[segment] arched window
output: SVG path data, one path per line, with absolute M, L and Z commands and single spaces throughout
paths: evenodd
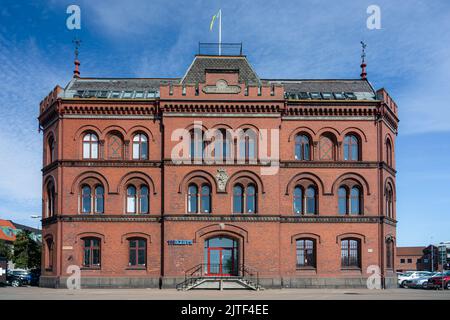
M 145 214 L 149 213 L 149 189 L 147 185 L 141 185 L 137 187 L 131 183 L 127 188 L 126 208 L 126 212 L 129 213 L 141 214 Z
M 293 194 L 293 208 L 294 214 L 298 215 L 311 214 L 317 214 L 318 210 L 317 203 L 317 187 L 309 180 L 302 180 L 294 187 Z
M 54 215 L 56 206 L 55 203 L 55 187 L 52 181 L 47 186 L 47 206 L 46 210 L 47 212 L 47 217 L 50 217 Z
M 230 157 L 231 151 L 231 139 L 230 139 L 228 131 L 225 129 L 218 129 L 216 132 L 214 150 L 215 160 L 219 161 L 220 160 L 225 160 Z
M 211 189 L 209 185 L 205 184 L 201 186 L 201 197 L 200 201 L 201 205 L 201 212 L 204 213 L 210 213 L 211 211 Z
M 211 200 L 211 186 L 206 183 L 202 184 L 200 188 L 200 194 L 198 184 L 192 183 L 188 185 L 187 200 L 187 209 L 188 213 L 199 213 L 199 209 L 201 213 L 212 213 Z
M 254 185 L 252 184 L 251 184 L 247 186 L 246 191 L 246 212 L 248 213 L 252 213 L 256 212 L 256 190 Z
M 393 163 L 392 162 L 392 148 L 391 141 L 388 139 L 386 142 L 386 159 L 387 165 L 392 167 Z
M 239 137 L 239 160 L 247 162 L 252 161 L 252 162 L 256 161 L 257 157 L 257 135 L 254 130 L 250 129 L 246 129 L 248 130 L 245 130 L 243 135 Z
M 144 214 L 149 213 L 149 190 L 147 186 L 143 185 L 140 187 L 139 194 L 139 213 L 140 213 Z
M 122 159 L 123 157 L 123 153 L 124 149 L 123 144 L 123 140 L 121 136 L 117 133 L 113 133 L 109 135 L 108 140 L 108 158 L 111 159 Z
M 142 267 L 146 266 L 147 262 L 147 243 L 146 239 L 142 238 L 130 238 L 129 240 L 128 238 L 129 244 L 129 266 L 134 267 Z
M 302 187 L 298 186 L 297 185 L 294 189 L 294 197 L 293 202 L 294 214 L 301 214 L 303 211 L 303 192 Z
M 295 159 L 298 160 L 310 160 L 310 142 L 309 138 L 305 135 L 297 135 L 295 138 Z
M 393 194 L 393 190 L 391 184 L 388 183 L 386 187 L 385 195 L 386 199 L 386 216 L 390 218 L 394 218 L 394 213 Z
M 197 185 L 193 184 L 190 184 L 188 188 L 188 213 L 197 213 L 198 211 L 198 189 Z
M 257 190 L 255 184 L 249 183 L 245 186 L 238 184 L 234 185 L 233 190 L 233 213 L 256 213 L 258 209 L 257 202 Z
M 351 238 L 341 239 L 341 266 L 344 268 L 361 268 L 361 257 L 360 240 Z
M 83 241 L 83 267 L 92 268 L 98 268 L 100 267 L 101 255 L 101 250 L 100 239 L 98 238 L 84 238 Z
M 92 209 L 91 202 L 91 196 L 92 198 L 91 191 L 91 187 L 87 185 L 84 185 L 82 188 L 82 195 L 81 200 L 82 206 L 81 204 L 82 209 L 82 213 L 91 213 L 91 207 Z
M 95 213 L 103 213 L 104 211 L 104 189 L 101 185 L 95 187 Z
M 136 134 L 133 138 L 133 144 L 132 155 L 133 159 L 138 160 L 144 160 L 148 159 L 148 140 L 146 135 L 144 134 Z
M 359 139 L 354 135 L 346 135 L 344 139 L 344 160 L 349 161 L 358 161 L 360 157 L 359 154 Z
M 347 204 L 348 206 L 348 193 L 346 188 L 344 187 L 340 187 L 338 190 L 338 204 L 339 214 L 345 215 L 348 211 Z
M 311 186 L 306 189 L 306 208 L 305 213 L 308 214 L 315 214 L 316 212 L 316 189 L 313 187 Z
M 361 193 L 359 188 L 357 187 L 353 187 L 350 192 L 350 203 L 349 201 L 350 207 L 350 214 L 354 215 L 358 215 L 361 213 L 360 206 L 360 201 Z
M 205 149 L 206 145 L 206 141 L 203 140 L 203 133 L 201 130 L 197 129 L 194 129 L 190 130 L 190 150 L 189 154 L 191 159 L 196 159 L 198 160 L 203 159 L 203 153 Z
M 344 215 L 348 214 L 353 215 L 358 215 L 362 214 L 362 194 L 363 196 L 362 190 L 360 186 L 355 184 L 355 182 L 349 180 L 345 182 L 345 185 L 340 186 L 338 190 L 338 210 L 339 214 Z
M 56 155 L 55 140 L 52 135 L 49 139 L 48 142 L 48 164 L 52 163 L 55 159 L 56 161 Z
M 296 244 L 297 268 L 302 268 L 306 267 L 315 268 L 316 266 L 316 247 L 314 239 L 297 239 Z
M 136 187 L 132 185 L 129 185 L 127 189 L 127 213 L 136 213 Z
M 83 140 L 83 158 L 86 159 L 97 159 L 98 157 L 98 138 L 96 134 L 92 133 L 88 133 L 84 135 Z
M 53 263 L 54 249 L 53 251 L 54 246 L 53 242 L 53 238 L 47 238 L 45 242 L 46 244 L 45 266 L 46 271 L 51 271 L 53 268 Z
M 331 161 L 335 159 L 334 153 L 335 155 L 334 148 L 335 150 L 334 137 L 333 138 L 331 134 L 325 134 L 320 137 L 319 144 L 319 158 L 320 160 Z
M 393 254 L 393 243 L 392 239 L 388 239 L 386 242 L 386 268 L 389 269 L 393 269 L 394 262 L 393 259 L 394 255 Z
M 233 212 L 236 213 L 243 213 L 244 208 L 243 199 L 243 188 L 242 186 L 238 184 L 233 187 Z

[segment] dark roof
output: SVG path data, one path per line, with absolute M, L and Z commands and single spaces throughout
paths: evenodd
M 117 91 L 126 90 L 143 90 L 141 91 L 150 90 L 158 91 L 161 84 L 175 83 L 179 83 L 179 79 L 141 79 L 137 78 L 121 79 L 99 78 L 75 78 L 68 86 L 65 90 L 119 90 Z
M 238 71 L 239 75 L 239 82 L 242 83 L 255 84 L 260 83 L 259 78 L 248 62 L 245 56 L 196 56 L 194 60 L 181 81 L 182 84 L 186 84 L 205 83 L 205 78 L 206 70 L 231 71 Z
M 298 93 L 299 92 L 362 92 L 375 93 L 369 83 L 365 80 L 358 79 L 352 80 L 327 80 L 329 79 L 321 80 L 272 80 L 268 79 L 267 81 L 270 83 L 276 83 L 283 84 L 286 92 Z
M 41 231 L 42 230 L 31 227 L 10 221 L 15 227 L 17 229 L 22 230 L 26 230 L 38 235 L 41 234 Z
M 399 256 L 422 256 L 423 254 L 423 250 L 426 248 L 424 247 L 397 247 L 397 251 L 396 255 Z
M 160 85 L 172 83 L 175 84 L 191 84 L 204 83 L 207 70 L 213 70 L 217 72 L 238 72 L 240 83 L 246 83 L 251 85 L 260 84 L 268 85 L 271 84 L 279 84 L 284 86 L 286 94 L 292 94 L 306 93 L 295 99 L 305 99 L 305 94 L 308 98 L 310 93 L 351 93 L 354 95 L 353 99 L 360 100 L 376 100 L 376 93 L 371 85 L 367 80 L 355 79 L 260 79 L 251 66 L 245 56 L 219 56 L 197 55 L 192 62 L 183 78 L 73 78 L 66 87 L 64 91 L 60 96 L 66 98 L 80 97 L 119 98 L 152 98 L 159 97 L 159 93 Z M 125 96 L 124 91 L 136 92 L 135 96 L 133 92 Z M 113 95 L 114 90 L 121 92 L 119 95 Z M 106 90 L 108 93 L 99 93 Z M 138 96 L 137 92 L 141 92 Z

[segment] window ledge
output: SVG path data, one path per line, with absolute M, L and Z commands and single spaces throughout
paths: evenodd
M 296 266 L 296 270 L 299 271 L 312 271 L 316 272 L 316 270 L 317 272 L 316 267 L 304 266 Z
M 93 270 L 101 270 L 101 267 L 82 267 L 79 269 L 84 270 L 88 270 L 86 271 Z
M 341 271 L 356 271 L 360 272 L 363 270 L 359 267 L 341 267 Z
M 126 270 L 146 270 L 146 266 L 138 267 L 140 266 L 134 266 L 132 267 L 127 267 Z

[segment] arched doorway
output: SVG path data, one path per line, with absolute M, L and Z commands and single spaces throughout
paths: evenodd
M 235 239 L 223 236 L 218 236 L 205 240 L 204 255 L 205 271 L 205 275 L 210 276 L 234 276 L 238 275 L 238 261 L 239 263 L 238 241 Z

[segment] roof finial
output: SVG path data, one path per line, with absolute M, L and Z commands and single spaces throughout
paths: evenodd
M 72 41 L 73 44 L 74 42 L 75 48 L 74 52 L 75 54 L 75 61 L 74 59 L 75 68 L 73 76 L 77 78 L 80 76 L 79 65 L 80 67 L 80 62 L 78 59 L 79 49 L 81 42 L 81 40 L 75 37 Z
M 367 77 L 366 66 L 368 65 L 365 63 L 365 59 L 366 55 L 365 50 L 367 46 L 362 40 L 361 42 L 362 50 L 361 57 L 362 61 L 360 66 L 361 66 L 362 71 L 360 77 L 361 75 L 361 79 L 366 79 Z

